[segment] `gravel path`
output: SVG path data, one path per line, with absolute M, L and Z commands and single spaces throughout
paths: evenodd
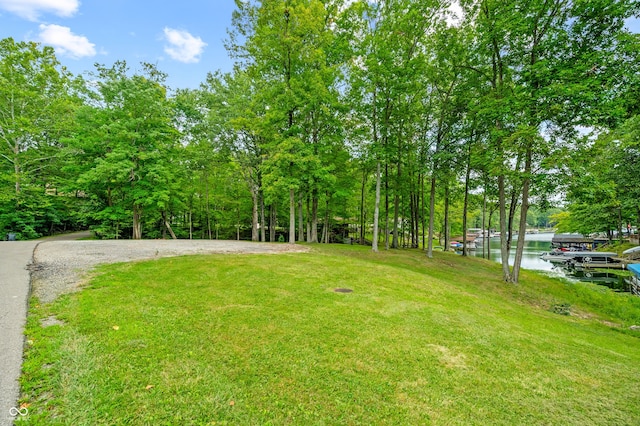
M 266 254 L 309 251 L 307 247 L 295 245 L 272 243 L 258 243 L 242 241 L 210 240 L 110 240 L 106 241 L 92 240 L 70 241 L 46 240 L 39 244 L 34 251 L 33 262 L 30 266 L 32 292 L 41 302 L 46 303 L 53 301 L 60 295 L 77 289 L 86 273 L 99 264 L 105 264 L 195 254 L 224 253 L 262 253 Z

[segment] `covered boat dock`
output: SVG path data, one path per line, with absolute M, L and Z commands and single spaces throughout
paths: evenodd
M 587 237 L 581 234 L 576 234 L 572 233 L 570 234 L 554 234 L 551 244 L 553 248 L 562 250 L 589 251 L 594 250 L 598 247 L 603 245 L 608 242 L 606 239 L 602 239 Z
M 627 269 L 634 275 L 629 280 L 631 287 L 631 293 L 636 295 L 640 295 L 640 264 L 634 263 L 627 265 Z

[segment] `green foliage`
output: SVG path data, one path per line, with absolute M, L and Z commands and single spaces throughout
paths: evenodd
M 61 141 L 72 129 L 72 119 L 78 100 L 74 95 L 74 83 L 71 76 L 58 62 L 51 47 L 41 47 L 35 43 L 17 42 L 8 38 L 0 41 L 0 234 L 7 232 L 17 233 L 21 238 L 31 238 L 50 233 L 66 221 L 71 209 L 55 209 L 66 204 L 56 199 L 63 177 L 60 172 L 60 165 L 65 153 L 61 148 Z
M 165 215 L 178 193 L 180 186 L 180 169 L 171 163 L 179 158 L 178 133 L 171 123 L 171 110 L 163 83 L 165 76 L 151 65 L 144 65 L 144 73 L 130 76 L 125 62 L 118 62 L 110 68 L 97 66 L 97 89 L 89 94 L 92 103 L 82 108 L 78 115 L 80 131 L 69 142 L 77 154 L 70 166 L 78 173 L 77 189 L 91 194 L 99 208 L 92 216 L 97 231 L 108 237 L 119 236 L 125 215 L 129 214 L 133 238 L 142 238 L 142 218 Z
M 565 222 L 565 229 L 586 233 L 626 229 L 626 223 L 640 223 L 640 212 L 639 191 L 635 182 L 639 172 L 640 153 L 636 140 L 633 136 L 634 119 L 616 131 L 602 134 L 594 143 L 585 143 L 567 162 L 567 168 L 572 178 L 567 184 L 567 197 L 569 201 L 570 222 Z

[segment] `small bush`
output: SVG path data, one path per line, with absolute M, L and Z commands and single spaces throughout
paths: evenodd
M 568 316 L 571 315 L 571 305 L 568 303 L 565 303 L 561 304 L 554 304 L 551 309 L 552 312 L 560 315 L 564 315 Z

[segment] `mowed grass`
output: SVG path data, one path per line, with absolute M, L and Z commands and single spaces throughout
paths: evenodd
M 219 255 L 184 257 L 102 267 L 86 289 L 45 306 L 33 299 L 27 330 L 29 342 L 24 364 L 22 405 L 30 411 L 18 424 L 249 425 L 474 425 L 636 425 L 640 423 L 640 335 L 627 326 L 640 323 L 640 299 L 591 285 L 570 284 L 525 271 L 520 285 L 501 283 L 499 264 L 440 252 L 431 260 L 421 252 L 405 250 L 374 254 L 364 247 L 315 246 L 310 253 L 275 255 Z M 54 316 L 65 324 L 43 327 L 41 321 Z M 569 306 L 570 316 L 553 313 L 555 305 Z M 353 293 L 336 293 L 334 288 L 349 288 Z

